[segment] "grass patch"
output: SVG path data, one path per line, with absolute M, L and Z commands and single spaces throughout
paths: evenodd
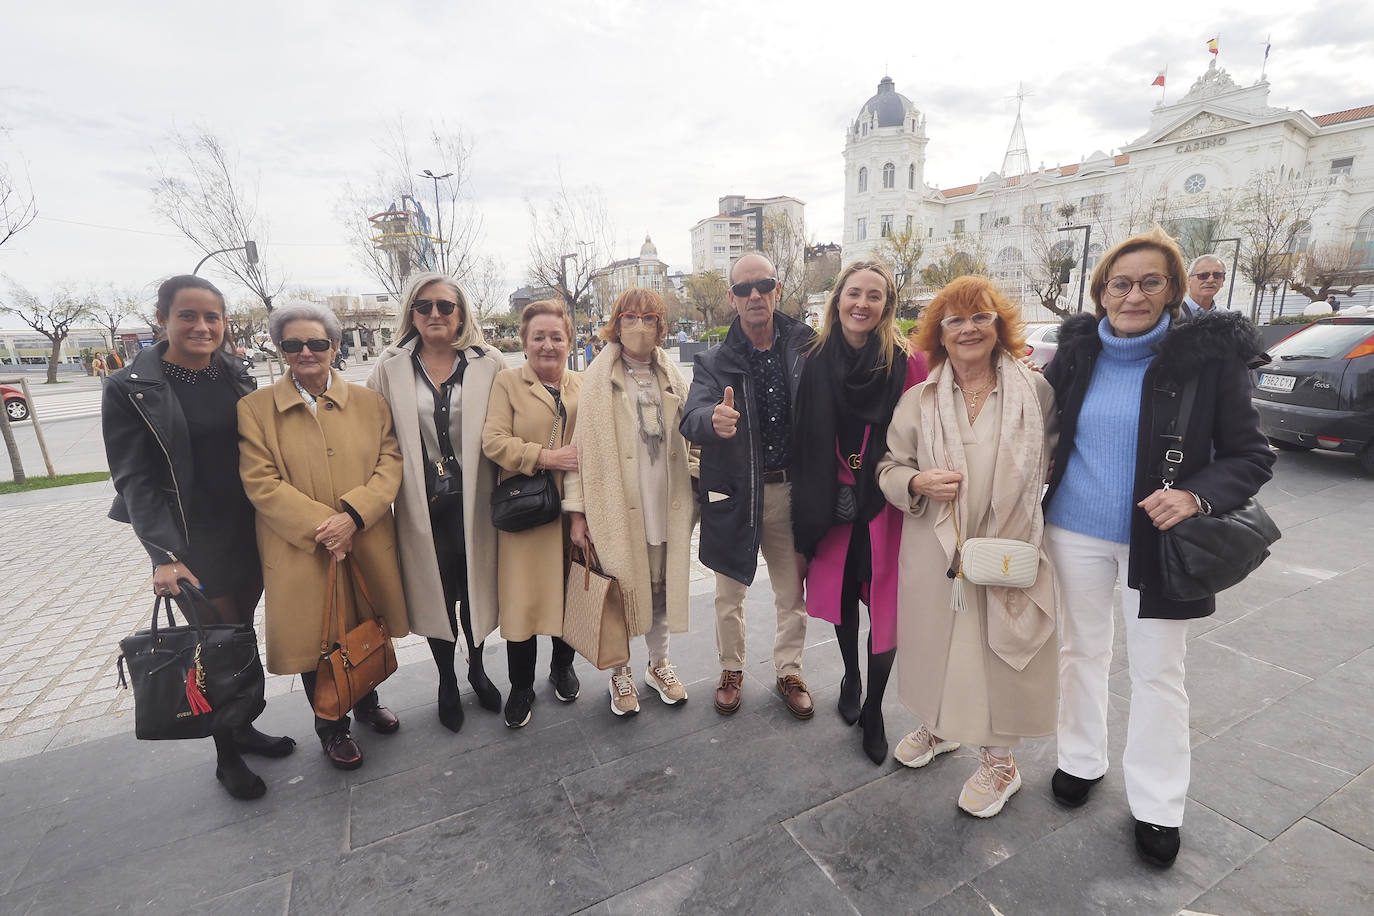
M 19 485 L 11 481 L 0 482 L 0 495 L 10 494 L 108 480 L 111 476 L 108 471 L 59 475 L 55 480 L 45 475 L 29 476 L 25 484 Z

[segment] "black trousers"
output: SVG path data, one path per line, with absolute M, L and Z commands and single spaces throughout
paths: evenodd
M 533 687 L 537 657 L 537 637 L 532 637 L 520 642 L 507 642 L 508 667 L 512 689 Z M 559 637 L 550 637 L 552 644 L 551 669 L 563 668 L 573 665 L 576 651 Z
M 322 741 L 337 732 L 348 732 L 352 720 L 346 715 L 338 720 L 321 719 L 317 714 L 314 719 L 315 731 Z M 308 671 L 300 674 L 305 694 L 313 709 L 313 701 L 316 685 L 316 671 Z M 354 709 L 373 709 L 380 705 L 378 692 L 374 689 L 356 703 Z

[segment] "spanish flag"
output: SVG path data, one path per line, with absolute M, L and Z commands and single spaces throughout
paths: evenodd
M 1207 46 L 1209 53 L 1215 55 L 1219 54 L 1219 38 L 1213 38 L 1207 41 Z
M 1158 74 L 1150 85 L 1163 87 L 1165 84 L 1166 76 L 1165 72 L 1161 71 Z

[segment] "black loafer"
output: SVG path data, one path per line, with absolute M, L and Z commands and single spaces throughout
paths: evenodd
M 577 698 L 580 692 L 580 682 L 571 665 L 564 667 L 551 668 L 549 679 L 554 686 L 556 697 L 563 702 L 572 702 Z
M 349 732 L 338 731 L 321 738 L 322 747 L 334 767 L 343 770 L 353 770 L 359 768 L 363 762 L 361 750 Z
M 1136 820 L 1134 830 L 1136 849 L 1141 858 L 1149 864 L 1168 869 L 1174 863 L 1181 845 L 1180 829 L 1176 827 L 1164 827 Z
M 367 724 L 376 732 L 380 734 L 393 734 L 401 727 L 398 719 L 387 707 L 380 705 L 372 707 L 356 707 L 353 712 L 356 719 L 360 722 Z
M 1056 800 L 1061 804 L 1067 807 L 1079 807 L 1086 802 L 1092 789 L 1102 780 L 1102 776 L 1092 779 L 1087 779 L 1071 775 L 1061 769 L 1056 769 L 1052 779 L 1052 792 Z

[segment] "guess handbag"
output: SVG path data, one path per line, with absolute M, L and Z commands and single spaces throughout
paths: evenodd
M 630 658 L 628 631 L 621 588 L 617 579 L 602 571 L 594 547 L 590 547 L 579 563 L 575 546 L 569 549 L 570 564 L 565 587 L 565 604 L 562 639 L 600 670 L 626 665 Z
M 338 720 L 397 669 L 397 659 L 384 619 L 377 613 L 360 572 L 352 560 L 344 560 L 353 580 L 355 598 L 366 603 L 373 616 L 360 620 L 357 626 L 345 632 L 342 595 L 337 591 L 340 561 L 331 558 L 330 577 L 323 620 L 320 659 L 317 666 L 313 708 L 321 719 Z M 331 622 L 335 623 L 340 638 L 330 643 Z
M 188 625 L 176 626 L 172 613 L 172 599 L 166 595 L 154 601 L 150 630 L 141 630 L 121 640 L 118 666 L 120 687 L 127 687 L 132 680 L 135 704 L 135 735 L 142 740 L 203 738 L 215 731 L 250 725 L 265 708 L 265 675 L 259 654 L 256 635 L 251 624 L 200 625 L 195 604 L 209 601 L 185 578 L 178 583 L 184 598 L 183 606 Z M 158 627 L 159 600 L 164 605 L 167 627 Z
M 518 532 L 541 526 L 558 518 L 561 514 L 561 498 L 550 470 L 541 470 L 532 475 L 515 475 L 502 481 L 499 477 L 491 498 L 492 525 L 499 531 Z M 556 419 L 547 447 L 551 450 L 562 424 L 562 413 Z

